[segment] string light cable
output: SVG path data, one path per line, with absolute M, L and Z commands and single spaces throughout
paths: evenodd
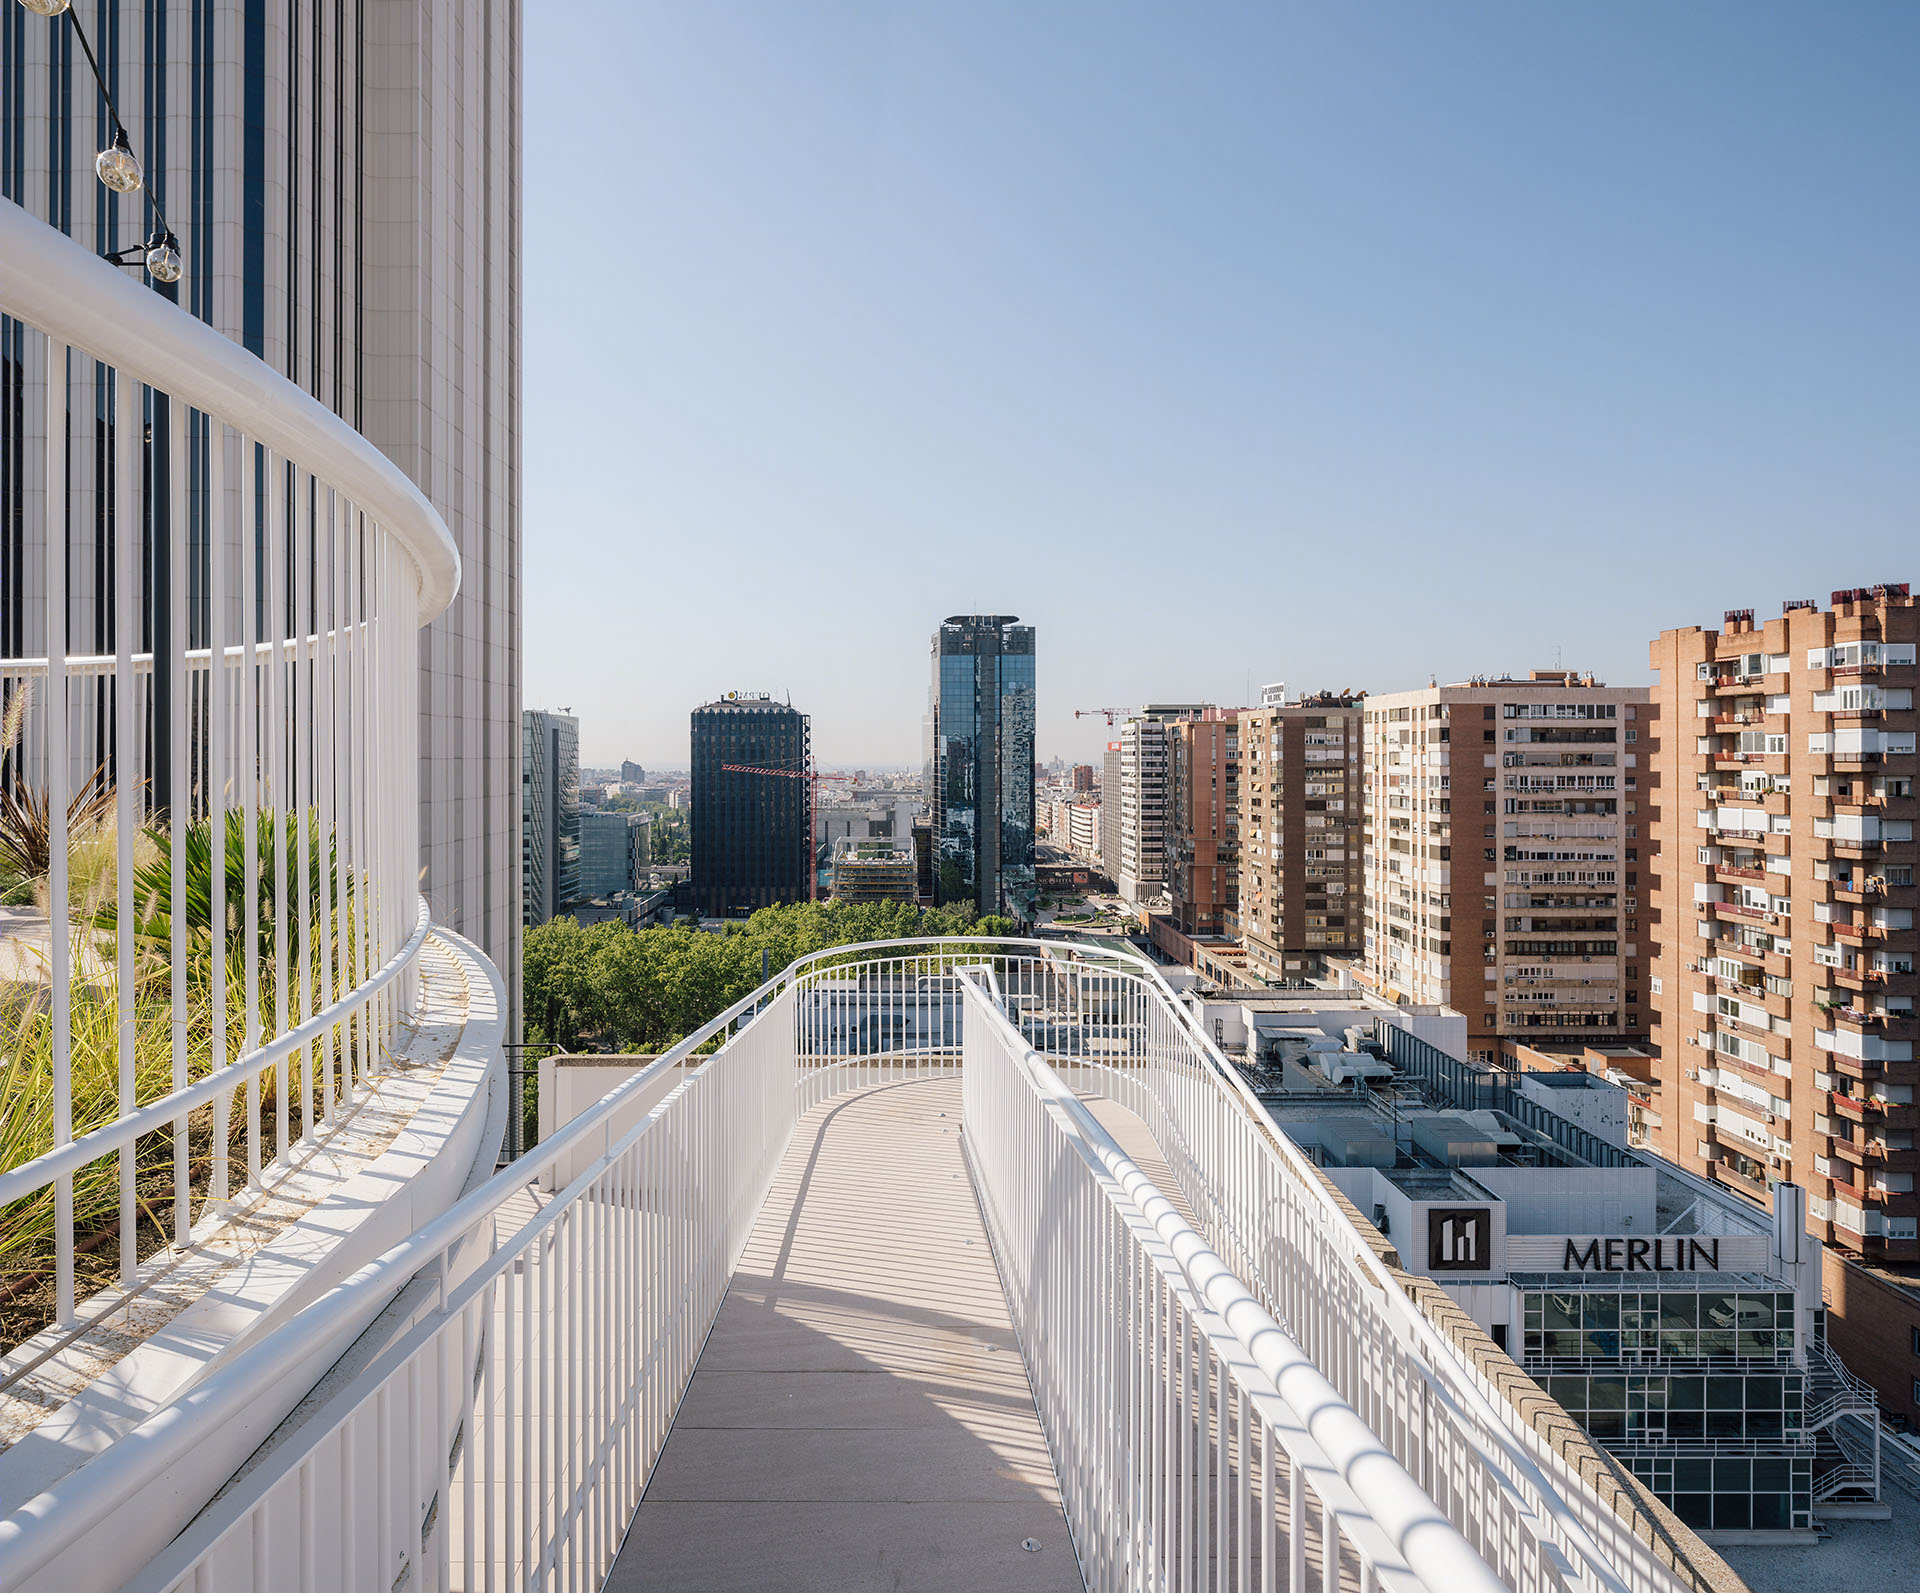
M 71 0 L 19 0 L 28 11 L 55 21 L 63 15 L 69 20 L 113 123 L 112 141 L 95 158 L 95 172 L 101 182 L 115 193 L 143 192 L 153 221 L 146 242 L 103 253 L 103 257 L 121 266 L 142 266 L 159 283 L 177 283 L 184 268 L 176 236 L 168 225 L 157 195 L 145 182 L 142 167 L 77 14 L 71 8 Z

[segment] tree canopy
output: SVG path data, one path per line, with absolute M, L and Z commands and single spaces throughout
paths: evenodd
M 625 1050 L 660 1051 L 683 1038 L 761 984 L 763 964 L 770 975 L 809 953 L 851 943 L 921 936 L 1009 937 L 1018 931 L 1011 919 L 978 916 L 970 909 L 922 909 L 904 902 L 794 904 L 763 909 L 720 933 L 675 926 L 633 931 L 614 921 L 584 927 L 570 917 L 557 918 L 527 932 L 522 956 L 526 1040 L 573 1049 L 587 1038 Z

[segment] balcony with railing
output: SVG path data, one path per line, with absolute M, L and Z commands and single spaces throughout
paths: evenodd
M 649 1064 L 595 1106 L 286 1324 L 215 1367 L 182 1399 L 0 1523 L 0 1584 L 32 1588 L 81 1544 L 104 1584 L 140 1589 L 949 1585 L 956 1578 L 1015 1588 L 1326 1587 L 1456 1590 L 1703 1590 L 1726 1575 L 1433 1287 L 1399 1270 L 1391 1251 L 1272 1123 L 1150 965 L 1129 955 L 1033 942 L 850 946 L 802 959 Z M 214 1448 L 248 1462 L 210 1505 L 179 1526 L 147 1507 Z M 403 1288 L 408 1307 L 391 1332 L 357 1346 L 369 1305 Z M 257 1414 L 263 1394 L 292 1379 L 311 1390 L 294 1422 Z
M 148 1420 L 162 1419 L 238 1346 L 271 1333 L 492 1169 L 505 1104 L 497 1097 L 501 985 L 483 955 L 431 922 L 418 890 L 418 631 L 452 600 L 460 567 L 447 527 L 405 475 L 341 420 L 228 340 L 9 203 L 0 203 L 0 313 L 6 317 L 9 541 L 0 568 L 13 621 L 0 662 L 0 1443 L 0 1510 L 73 1487 Z M 154 1517 L 178 1530 L 245 1455 L 206 1450 Z M 255 1402 L 256 1420 L 284 1419 L 313 1383 L 298 1365 Z M 39 1585 L 98 1585 L 71 1560 L 48 1568 Z

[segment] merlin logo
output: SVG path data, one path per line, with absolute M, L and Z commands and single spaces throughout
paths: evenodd
M 1491 1266 L 1491 1211 L 1485 1207 L 1467 1208 L 1430 1208 L 1428 1214 L 1429 1253 L 1428 1267 L 1431 1272 L 1489 1271 Z

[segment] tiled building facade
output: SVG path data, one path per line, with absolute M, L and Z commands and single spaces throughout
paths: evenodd
M 1362 775 L 1363 711 L 1359 698 L 1328 698 L 1242 710 L 1237 720 L 1240 757 L 1238 813 L 1239 865 L 1237 898 L 1240 932 L 1253 971 L 1273 980 L 1313 973 L 1325 956 L 1350 956 L 1362 946 Z
M 1357 976 L 1390 1000 L 1453 1005 L 1467 1016 L 1470 1049 L 1484 1060 L 1503 1060 L 1514 1042 L 1549 1048 L 1644 1037 L 1647 1029 L 1641 919 L 1642 847 L 1656 801 L 1651 772 L 1657 727 L 1647 688 L 1614 688 L 1562 671 L 1534 671 L 1529 678 L 1484 680 L 1370 698 L 1365 703 L 1365 941 Z
M 1920 616 L 1903 586 L 1835 593 L 1828 608 L 1798 602 L 1762 625 L 1747 611 L 1729 611 L 1719 632 L 1695 627 L 1664 632 L 1651 646 L 1665 737 L 1661 762 L 1666 796 L 1651 873 L 1653 1026 L 1665 1105 L 1660 1150 L 1681 1165 L 1765 1202 L 1773 1182 L 1791 1179 L 1807 1188 L 1811 1229 L 1833 1247 L 1880 1262 L 1919 1264 L 1915 1087 L 1920 1077 L 1914 1058 L 1914 822 L 1916 649 Z
M 1239 747 L 1236 711 L 1228 708 L 1209 718 L 1169 725 L 1171 797 L 1166 876 L 1173 920 L 1184 935 L 1206 937 L 1235 936 L 1238 932 L 1237 891 L 1239 802 Z

